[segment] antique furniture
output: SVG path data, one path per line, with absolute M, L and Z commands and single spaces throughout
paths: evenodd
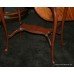
M 14 7 L 15 8 L 11 11 L 7 11 L 5 7 L 0 7 L 0 22 L 1 20 L 3 24 L 3 28 L 5 35 L 6 36 L 4 36 L 6 41 L 4 41 L 6 48 L 4 49 L 6 53 L 8 49 L 8 39 L 9 39 L 8 35 L 9 33 L 7 31 L 7 25 L 6 20 L 12 21 L 13 20 L 17 20 L 20 24 L 19 20 L 19 16 L 18 18 L 19 14 L 19 10 L 20 12 L 20 16 L 22 17 L 26 14 L 27 10 L 27 8 L 21 8 L 23 7 L 19 8 L 21 7 L 16 8 Z M 10 7 L 10 9 L 11 9 L 11 8 Z
M 18 19 L 18 8 L 16 7 L 11 7 L 13 8 L 9 7 L 3 7 L 4 14 L 5 16 L 4 15 L 5 19 L 9 19 L 13 20 Z M 25 13 L 26 15 L 27 9 L 28 8 L 20 7 L 19 7 L 21 17 L 24 17 Z
M 68 7 L 67 13 L 69 14 L 66 15 L 66 19 L 64 20 L 69 21 L 74 21 L 74 7 Z M 56 11 L 57 10 L 58 21 L 62 21 L 63 14 L 64 10 L 64 7 L 57 7 Z M 49 20 L 49 21 L 53 21 L 51 17 Z M 52 16 L 52 14 L 49 15 Z M 47 9 L 46 11 L 48 11 Z M 47 17 L 47 14 L 46 15 Z M 44 18 L 44 17 L 43 16 L 43 18 Z
M 74 19 L 74 7 L 68 7 L 67 13 L 68 13 L 66 16 L 66 21 L 73 21 Z M 62 19 L 64 8 L 65 7 L 58 7 L 57 10 L 58 15 L 57 13 L 58 16 L 58 21 L 61 21 Z
M 55 38 L 57 33 L 58 25 L 57 9 L 58 8 L 53 7 L 55 8 L 47 8 L 47 7 L 43 9 L 45 10 L 41 10 L 44 8 L 38 8 L 40 7 L 36 8 L 35 9 L 38 15 L 42 17 L 44 19 L 48 21 L 49 21 L 50 18 L 48 17 L 51 17 L 53 21 L 53 23 L 52 28 L 45 28 L 40 26 L 25 24 L 27 23 L 22 23 L 21 21 L 21 17 L 19 9 L 18 10 L 18 15 L 19 19 L 20 27 L 14 31 L 10 34 L 8 34 L 6 26 L 5 18 L 4 17 L 4 13 L 2 8 L 0 8 L 0 14 L 3 25 L 5 31 L 6 37 L 6 47 L 5 51 L 9 50 L 8 49 L 8 43 L 9 39 L 17 33 L 20 32 L 21 34 L 21 31 L 27 31 L 34 34 L 39 34 L 46 37 L 48 41 L 51 48 L 51 61 L 53 65 L 55 62 L 55 57 L 54 53 L 55 45 Z M 63 33 L 65 18 L 66 18 L 67 8 L 64 8 L 63 16 L 61 26 L 61 35 L 60 33 L 61 37 L 61 43 L 63 46 Z M 51 37 L 52 38 L 49 38 L 49 34 Z M 51 14 L 53 16 L 48 16 Z

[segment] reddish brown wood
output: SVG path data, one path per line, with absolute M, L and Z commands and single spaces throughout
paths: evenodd
M 18 19 L 18 10 L 17 12 L 18 8 L 15 7 L 14 9 L 16 10 L 11 11 L 13 12 L 7 11 L 5 10 L 5 6 L 3 9 L 5 17 L 7 18 L 5 19 Z M 19 6 L 19 9 L 21 17 L 25 15 L 27 10 L 27 8 L 22 8 L 24 7 L 20 8 Z
M 63 39 L 64 35 L 64 24 L 67 14 L 68 8 L 65 7 L 63 12 L 62 21 L 61 29 L 62 27 L 61 32 L 61 45 L 62 47 L 64 43 Z
M 19 8 L 17 8 L 18 18 L 20 26 L 22 24 L 21 19 L 21 12 Z M 21 38 L 22 34 L 21 31 L 20 34 L 19 33 L 20 36 L 20 40 L 22 37 Z
M 38 15 L 42 18 L 47 21 L 52 20 L 53 20 L 52 12 L 50 8 L 46 7 L 36 7 L 34 8 Z
M 52 13 L 53 23 L 54 21 L 53 26 L 52 34 L 51 43 L 48 37 L 48 33 L 47 36 L 47 38 L 50 43 L 51 49 L 51 60 L 54 65 L 55 61 L 54 57 L 55 59 L 54 55 L 55 57 L 54 52 L 55 47 L 54 49 L 55 45 L 55 39 L 58 27 L 58 8 L 51 8 L 52 10 L 53 15 Z M 45 9 L 44 8 L 40 8 L 39 7 L 35 8 L 35 9 L 39 16 L 48 21 L 50 21 L 50 19 L 49 19 L 51 15 L 51 12 L 49 12 L 49 9 L 46 9 L 46 12 Z M 62 19 L 62 26 L 61 24 L 62 28 L 61 31 L 62 29 L 61 34 L 61 43 L 63 46 L 63 37 L 64 23 L 65 21 L 68 8 L 65 8 L 63 10 L 65 9 L 65 11 L 63 11 L 62 18 L 61 21 Z M 46 13 L 47 12 L 45 16 L 43 15 L 45 11 Z M 41 10 L 40 11 L 40 9 L 41 9 Z M 49 13 L 49 14 L 48 15 L 48 13 Z
M 4 17 L 3 10 L 3 8 L 0 8 L 0 14 L 1 20 L 3 24 L 4 31 L 6 38 L 5 36 L 6 39 L 5 44 L 6 42 L 5 46 L 6 46 L 4 50 L 5 50 L 6 53 L 8 49 L 8 34 L 6 24 Z
M 57 12 L 56 8 L 53 8 L 53 14 L 54 12 L 53 17 L 54 15 L 53 19 L 54 17 L 54 22 L 53 26 L 54 24 L 53 28 L 47 29 L 39 26 L 33 25 L 29 24 L 31 25 L 25 24 L 21 24 L 20 28 L 19 28 L 16 30 L 10 35 L 9 34 L 9 38 L 10 38 L 17 33 L 21 31 L 25 31 L 23 30 L 30 32 L 31 33 L 45 35 L 43 36 L 47 37 L 48 40 L 51 46 L 51 61 L 54 65 L 55 62 L 54 57 L 54 50 L 55 42 L 56 32 L 58 23 L 57 20 L 58 22 L 57 17 Z M 50 35 L 52 32 L 52 37 L 51 42 L 49 38 L 49 33 Z M 52 31 L 52 29 L 53 29 L 53 30 Z
M 55 40 L 56 35 L 57 25 L 58 24 L 57 21 L 58 23 L 57 16 L 57 11 L 55 7 L 54 9 L 54 25 L 53 30 L 52 41 L 51 48 L 52 54 L 51 58 L 52 56 L 52 63 L 54 64 L 55 63 L 54 56 L 54 52 Z
M 17 8 L 17 12 L 16 13 L 7 13 L 5 15 L 4 8 L 0 7 L 0 18 L 3 24 L 4 33 L 5 33 L 5 39 L 6 41 L 4 41 L 6 43 L 5 46 L 7 47 L 3 50 L 6 52 L 8 51 L 8 41 L 9 41 L 8 32 L 7 32 L 7 24 L 6 24 L 6 20 L 5 20 L 6 19 L 5 16 L 15 16 L 16 17 L 15 14 L 17 14 L 18 16 L 17 17 L 19 17 L 19 14 L 20 14 L 21 17 L 23 16 L 21 16 L 22 11 L 20 11 L 20 8 Z M 20 19 L 18 20 L 20 25 Z M 21 12 L 19 13 L 19 12 Z M 14 18 L 12 17 L 12 18 Z
M 4 28 L 6 36 L 6 40 L 7 44 L 6 42 L 6 48 L 8 48 L 8 38 L 10 38 L 16 34 L 17 33 L 22 31 L 26 31 L 30 33 L 37 34 L 39 34 L 46 37 L 47 38 L 49 43 L 51 47 L 51 61 L 53 65 L 55 62 L 55 52 L 54 54 L 55 50 L 55 39 L 56 41 L 55 37 L 56 39 L 56 35 L 58 27 L 58 21 L 57 8 L 52 8 L 52 14 L 53 18 L 52 16 L 53 20 L 53 27 L 51 28 L 45 28 L 40 26 L 28 24 L 23 23 L 22 25 L 21 19 L 20 12 L 18 8 L 18 14 L 20 27 L 14 31 L 9 35 L 8 35 L 7 31 L 6 24 L 4 16 L 4 13 L 1 7 L 0 16 L 1 14 L 1 19 L 3 23 Z M 63 31 L 64 27 L 65 17 L 67 16 L 65 16 L 67 12 L 66 9 L 64 13 L 63 12 L 62 26 L 62 33 Z M 49 38 L 49 33 L 51 36 L 51 41 Z M 62 34 L 61 32 L 61 36 L 63 36 L 63 33 Z M 61 41 L 63 38 L 64 37 L 61 37 Z
M 74 20 L 74 7 L 68 7 L 66 18 L 66 21 L 70 21 Z M 58 20 L 61 21 L 63 16 L 64 8 L 65 7 L 58 7 L 57 10 L 58 16 Z
M 39 26 L 28 24 L 24 23 L 22 24 L 21 24 L 20 28 L 19 28 L 10 34 L 9 37 L 10 38 L 16 34 L 18 32 L 22 31 L 26 31 L 31 33 L 44 35 L 46 36 L 46 35 L 51 33 L 52 31 L 51 27 L 50 29 L 48 28 L 46 28 Z
M 39 16 L 45 20 L 49 21 L 53 21 L 52 17 L 52 13 L 50 9 L 46 7 L 42 8 L 44 7 L 35 7 L 35 10 Z M 64 20 L 69 21 L 70 21 L 74 20 L 74 7 L 68 7 L 67 13 L 69 14 L 66 15 L 66 19 Z M 62 21 L 64 9 L 64 7 L 57 7 L 56 11 L 57 10 L 58 21 Z M 44 15 L 44 13 L 45 13 L 45 14 Z

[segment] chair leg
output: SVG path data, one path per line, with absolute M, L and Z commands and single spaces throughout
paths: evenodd
M 58 22 L 57 14 L 57 10 L 58 9 L 54 8 L 54 23 L 52 36 L 51 43 L 51 58 L 52 64 L 55 64 L 55 55 L 54 51 L 55 41 L 57 28 Z
M 57 11 L 55 7 L 53 11 L 54 16 L 53 20 L 54 19 L 53 31 L 51 35 L 53 35 L 51 37 L 51 41 L 49 38 L 48 34 L 44 36 L 48 37 L 47 38 L 49 42 L 51 51 L 51 63 L 54 64 L 55 64 L 55 55 L 54 51 L 55 41 L 57 29 L 58 22 L 57 13 Z
M 68 8 L 64 8 L 63 14 L 62 21 L 61 33 L 61 48 L 64 44 L 64 38 L 63 40 L 64 34 L 64 24 L 67 14 L 67 12 Z
M 8 36 L 5 26 L 4 29 L 6 37 L 6 41 L 5 44 L 6 48 L 4 49 L 5 53 L 8 51 Z
M 21 19 L 21 14 L 19 6 L 17 9 L 18 14 L 19 24 L 21 25 L 22 24 Z M 22 39 L 22 32 L 20 30 L 19 36 L 20 34 L 20 39 Z
M 0 14 L 2 22 L 3 23 L 3 27 L 5 32 L 4 32 L 6 37 L 4 38 L 6 39 L 5 44 L 6 48 L 4 50 L 6 53 L 8 50 L 8 35 L 6 25 L 4 17 L 3 10 L 1 7 L 0 10 L 1 14 L 0 12 L 1 16 Z
M 50 39 L 48 34 L 44 36 L 47 38 L 47 39 L 50 46 L 51 46 L 51 39 Z M 53 54 L 50 50 L 51 58 L 51 62 L 53 65 L 53 56 L 52 58 Z M 51 47 L 50 48 L 51 50 Z
M 21 27 L 17 29 L 10 34 L 8 35 L 9 39 L 13 37 L 13 36 L 19 32 L 23 31 L 21 28 Z

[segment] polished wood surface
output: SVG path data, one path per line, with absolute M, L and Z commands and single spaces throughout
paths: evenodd
M 19 28 L 10 34 L 9 37 L 10 38 L 16 34 L 18 32 L 22 31 L 26 31 L 31 33 L 36 34 L 46 35 L 52 33 L 52 29 L 51 28 L 47 28 L 39 26 L 36 25 L 23 23 L 20 27 L 21 28 Z
M 52 15 L 51 9 L 50 9 L 47 7 L 36 7 L 34 8 L 38 15 L 45 20 L 49 21 L 50 20 L 53 18 Z
M 49 49 L 51 50 L 51 54 L 50 52 L 51 56 L 51 63 L 54 64 L 55 64 L 55 53 L 54 49 L 55 51 L 55 46 L 56 36 L 58 28 L 58 19 L 57 14 L 57 10 L 54 6 L 52 16 L 53 20 L 53 24 L 51 28 L 45 28 L 41 26 L 34 25 L 22 23 L 21 20 L 21 15 L 19 9 L 18 10 L 18 15 L 20 27 L 18 28 L 10 34 L 7 32 L 7 26 L 6 28 L 7 24 L 5 20 L 6 20 L 4 17 L 4 12 L 2 8 L 0 8 L 0 14 L 1 20 L 3 24 L 2 23 L 4 30 L 5 33 L 6 37 L 5 35 L 6 39 L 6 45 L 5 52 L 9 51 L 8 50 L 9 43 L 8 45 L 8 43 L 10 38 L 12 37 L 17 33 L 22 31 L 26 31 L 30 33 L 37 34 L 41 34 L 39 35 L 45 36 L 45 39 L 46 37 L 49 43 L 50 47 Z M 64 10 L 63 15 L 62 22 L 61 27 L 62 25 L 61 30 L 62 30 L 60 35 L 63 36 L 62 34 L 64 33 L 62 33 L 64 29 L 64 25 L 66 14 L 67 9 L 65 8 L 64 7 L 65 12 Z M 43 12 L 41 12 L 39 8 L 38 11 L 40 11 L 40 12 L 37 13 L 40 14 L 42 13 L 42 14 L 42 15 L 38 15 L 41 16 L 43 19 L 48 20 L 45 18 L 46 17 L 47 16 L 47 18 L 49 17 L 47 15 L 45 15 L 44 12 L 47 14 L 48 13 L 49 16 L 49 13 L 47 12 L 44 11 L 44 10 L 41 11 Z M 63 40 L 63 37 L 61 37 L 61 40 Z M 49 12 L 51 11 L 47 8 Z M 43 16 L 44 13 L 44 16 L 46 16 L 44 17 Z M 42 9 L 43 9 L 43 8 L 40 8 Z M 50 34 L 50 38 L 49 36 Z
M 44 7 L 45 8 L 39 7 L 35 7 L 35 10 L 39 16 L 45 20 L 49 21 L 53 21 L 52 17 L 52 13 L 50 8 Z M 66 19 L 64 20 L 69 21 L 70 21 L 74 20 L 74 7 L 72 8 L 73 7 L 69 7 L 67 11 Z M 57 12 L 58 21 L 62 21 L 63 14 L 64 10 L 64 7 L 58 7 L 56 8 Z
M 70 7 L 69 6 L 67 13 L 66 19 L 67 21 L 71 21 L 74 20 L 74 8 Z M 58 7 L 57 9 L 58 13 L 57 11 L 58 16 L 58 20 L 61 21 L 62 19 L 64 8 L 60 7 Z

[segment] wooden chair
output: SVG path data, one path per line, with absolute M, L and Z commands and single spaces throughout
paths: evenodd
M 27 10 L 27 8 L 21 8 L 17 7 L 19 8 L 15 8 L 14 7 L 15 11 L 11 12 L 5 10 L 5 7 L 0 7 L 0 21 L 2 21 L 3 25 L 3 27 L 5 35 L 5 41 L 6 39 L 5 44 L 6 48 L 4 50 L 6 53 L 8 50 L 8 44 L 9 36 L 8 38 L 9 33 L 7 31 L 7 25 L 6 20 L 12 21 L 15 20 L 19 20 L 18 21 L 20 25 L 20 23 L 19 19 L 20 20 L 18 16 L 19 16 L 19 13 L 21 18 L 22 17 L 26 14 Z M 20 13 L 19 12 L 20 10 Z
M 5 19 L 12 20 L 17 20 L 18 18 L 18 8 L 19 8 L 21 17 L 24 17 L 25 13 L 26 15 L 27 9 L 28 8 L 21 7 L 16 8 L 18 7 L 10 7 L 12 8 L 8 7 L 10 8 L 6 7 L 3 7 L 4 14 L 5 16 L 4 15 Z
M 20 27 L 14 31 L 9 35 L 8 34 L 6 27 L 6 22 L 5 21 L 3 12 L 1 8 L 0 7 L 1 20 L 2 18 L 3 26 L 5 31 L 6 37 L 6 47 L 5 51 L 9 50 L 8 49 L 8 42 L 9 38 L 10 38 L 16 34 L 17 33 L 23 31 L 27 31 L 34 34 L 39 34 L 46 37 L 47 38 L 49 43 L 51 47 L 51 61 L 53 65 L 55 62 L 55 57 L 54 53 L 55 45 L 55 38 L 57 33 L 58 25 L 58 21 L 57 12 L 56 8 L 51 8 L 52 14 L 53 23 L 53 27 L 51 28 L 45 28 L 40 26 L 25 24 L 27 23 L 22 23 L 21 20 L 20 11 L 18 10 L 19 21 L 20 23 Z M 64 23 L 67 11 L 67 8 L 65 8 L 63 13 L 65 13 L 63 15 L 61 27 L 61 43 L 63 46 L 62 42 L 63 44 L 63 35 Z M 41 11 L 37 8 L 35 8 L 36 11 L 39 15 L 40 16 L 42 17 L 42 15 L 40 15 L 39 11 Z M 49 39 L 49 35 L 51 35 L 51 39 Z M 51 13 L 49 12 L 44 11 L 47 13 L 50 13 L 48 15 Z M 50 11 L 49 7 L 48 9 L 47 7 L 48 11 Z M 48 19 L 49 21 L 49 16 Z M 38 10 L 38 11 L 37 12 L 37 10 Z M 44 14 L 45 14 L 45 13 L 44 12 Z

